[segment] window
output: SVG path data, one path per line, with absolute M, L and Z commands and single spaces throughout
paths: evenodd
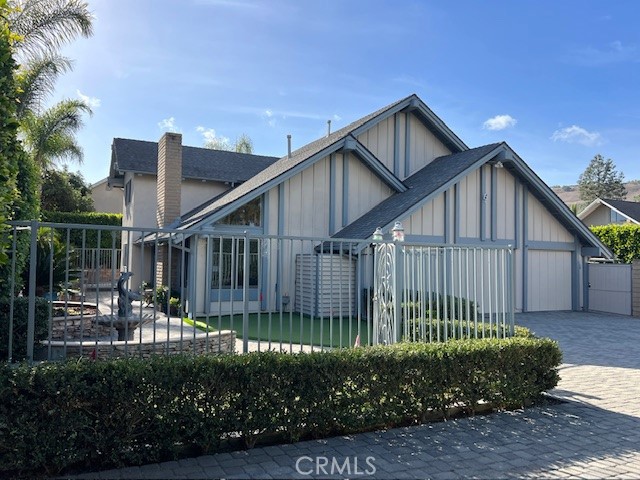
M 215 239 L 212 243 L 212 275 L 211 288 L 216 289 L 220 288 L 225 289 L 242 289 L 244 278 L 244 239 L 239 239 L 222 239 L 222 246 L 220 239 Z M 249 240 L 249 259 L 248 263 L 249 271 L 249 286 L 254 288 L 258 286 L 258 271 L 259 253 L 257 240 Z
M 251 226 L 261 226 L 261 196 L 255 199 L 242 206 L 235 211 L 217 222 L 217 224 Z
M 617 212 L 613 210 L 611 210 L 611 223 L 621 224 L 627 222 L 627 218 Z
M 127 206 L 131 203 L 132 197 L 132 181 L 131 179 L 126 183 L 125 188 L 124 197 L 125 201 L 125 205 Z

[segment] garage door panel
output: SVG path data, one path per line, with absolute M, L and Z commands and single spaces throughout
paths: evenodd
M 571 291 L 571 252 L 563 251 L 551 251 L 529 250 L 528 255 L 528 283 L 527 287 L 528 311 L 572 310 Z

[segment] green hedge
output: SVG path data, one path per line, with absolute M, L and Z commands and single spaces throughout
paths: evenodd
M 625 263 L 630 263 L 635 259 L 640 259 L 640 225 L 630 224 L 614 225 L 596 226 L 590 227 L 592 232 L 599 237 L 602 242 L 613 252 L 618 259 Z
M 28 297 L 18 297 L 14 299 L 12 357 L 14 361 L 26 359 L 28 306 Z M 43 298 L 38 297 L 35 301 L 35 344 L 38 345 L 40 341 L 46 339 L 48 335 L 49 302 Z M 8 300 L 2 300 L 0 303 L 0 361 L 8 361 L 9 334 L 9 320 L 10 304 Z
M 261 435 L 294 441 L 300 438 L 317 438 L 423 421 L 455 404 L 473 408 L 483 399 L 499 407 L 518 406 L 557 385 L 561 353 L 556 343 L 547 339 L 515 338 L 504 340 L 455 341 L 435 344 L 407 343 L 392 346 L 336 350 L 331 352 L 292 355 L 269 352 L 232 356 L 177 356 L 99 361 L 88 360 L 15 367 L 0 366 L 0 474 L 47 474 L 154 462 L 178 456 L 186 447 L 191 454 L 216 451 L 224 439 L 239 438 L 250 448 Z
M 503 338 L 509 336 L 509 324 L 504 329 L 501 324 L 496 324 L 494 319 L 493 322 L 478 320 L 477 326 L 474 326 L 473 320 L 441 320 L 432 317 L 431 321 L 428 319 L 410 319 L 408 323 L 409 333 L 405 335 L 405 341 L 445 341 L 453 339 L 496 338 Z M 515 337 L 534 338 L 530 330 L 524 327 L 516 325 L 514 329 L 514 333 Z
M 122 214 L 118 214 L 97 212 L 53 212 L 43 211 L 42 216 L 42 222 L 91 225 L 122 226 Z M 112 248 L 115 244 L 115 248 L 120 248 L 120 241 L 121 235 L 119 231 L 102 230 L 100 237 L 100 248 Z M 85 248 L 97 248 L 98 238 L 98 229 L 87 229 L 84 239 L 84 244 Z M 83 234 L 81 229 L 70 229 L 70 244 L 80 249 L 83 245 Z M 66 242 L 66 230 L 60 229 L 62 242 Z

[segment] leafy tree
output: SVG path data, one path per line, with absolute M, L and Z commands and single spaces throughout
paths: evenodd
M 41 201 L 41 208 L 46 211 L 67 212 L 87 212 L 94 211 L 93 201 L 90 187 L 85 181 L 81 173 L 70 172 L 66 169 L 63 170 L 51 170 L 45 171 L 43 178 Z
M 217 150 L 234 151 L 238 153 L 246 153 L 250 154 L 253 153 L 253 143 L 251 139 L 248 135 L 243 133 L 236 140 L 233 144 L 229 142 L 229 140 L 225 138 L 217 138 L 207 141 L 204 146 L 210 149 Z
M 626 194 L 626 190 L 623 183 L 624 177 L 623 173 L 617 171 L 614 162 L 610 159 L 605 160 L 599 153 L 593 158 L 588 166 L 580 176 L 578 182 L 581 200 L 588 202 L 592 201 L 596 198 L 623 199 Z

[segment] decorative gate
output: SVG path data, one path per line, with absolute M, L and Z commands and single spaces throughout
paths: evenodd
M 373 335 L 373 344 L 393 344 L 398 337 L 400 300 L 397 296 L 397 277 L 396 273 L 397 263 L 397 248 L 402 248 L 392 243 L 380 243 L 375 246 L 374 259 Z

